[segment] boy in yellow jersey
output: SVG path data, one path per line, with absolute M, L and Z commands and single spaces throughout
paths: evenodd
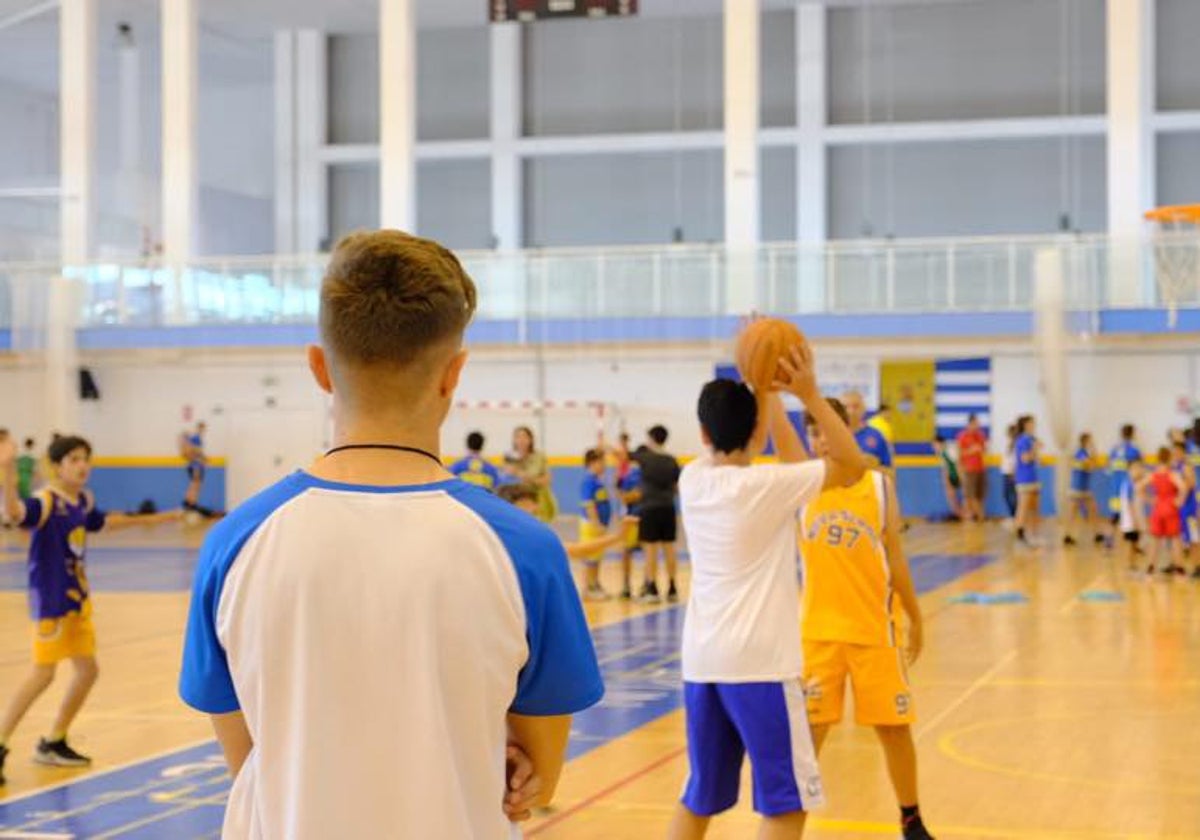
M 857 724 L 874 727 L 883 746 L 889 773 L 901 810 L 904 840 L 932 840 L 919 812 L 916 756 L 911 730 L 915 714 L 906 668 L 920 655 L 923 634 L 921 613 L 901 543 L 899 513 L 892 480 L 880 471 L 869 471 L 851 487 L 827 489 L 801 513 L 801 551 L 804 564 L 803 615 L 802 629 L 807 702 L 814 743 L 818 755 L 830 728 L 842 719 L 846 678 L 851 678 Z M 807 432 L 817 457 L 825 457 L 827 448 L 821 428 L 807 416 Z M 901 646 L 900 608 L 908 617 L 907 646 Z M 848 420 L 844 406 L 831 398 L 830 404 L 843 420 Z

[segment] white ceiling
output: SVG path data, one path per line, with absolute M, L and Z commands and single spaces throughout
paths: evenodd
M 374 31 L 376 24 L 379 0 L 199 0 L 202 30 L 201 48 L 206 78 L 210 71 L 237 76 L 249 63 L 256 67 L 269 58 L 269 35 L 281 28 L 316 28 L 333 33 Z M 42 0 L 0 0 L 0 84 L 10 83 L 48 94 L 57 90 L 57 13 L 50 11 L 13 26 L 3 26 L 9 18 L 45 4 Z M 111 49 L 101 50 L 101 78 L 116 71 L 112 62 L 105 63 L 106 52 L 111 58 L 117 23 L 130 22 L 152 54 L 156 44 L 161 0 L 99 0 L 101 42 Z M 419 26 L 423 28 L 449 28 L 484 25 L 487 15 L 487 0 L 416 0 Z M 649 17 L 676 17 L 684 15 L 720 15 L 724 0 L 641 0 L 641 15 Z M 1009 2 L 1013 0 L 823 0 L 829 6 L 927 5 L 936 3 Z M 760 0 L 764 9 L 785 9 L 794 7 L 796 0 Z

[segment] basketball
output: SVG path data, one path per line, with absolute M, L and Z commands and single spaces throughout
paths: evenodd
M 744 380 L 756 390 L 769 390 L 779 374 L 778 368 L 779 360 L 793 347 L 805 343 L 806 337 L 793 323 L 777 318 L 765 318 L 752 322 L 737 338 L 735 354 L 736 365 Z

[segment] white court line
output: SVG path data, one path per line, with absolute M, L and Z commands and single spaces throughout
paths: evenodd
M 0 840 L 74 840 L 74 835 L 61 833 L 39 833 L 15 831 L 6 831 L 0 830 Z
M 7 807 L 16 803 L 50 792 L 95 779 L 100 778 L 147 763 L 208 744 L 217 745 L 215 740 L 208 738 L 148 755 L 140 758 L 93 773 L 78 776 L 69 780 L 44 787 L 16 796 L 8 798 L 0 798 L 0 807 Z M 0 839 L 6 836 L 0 834 Z
M 1019 649 L 1015 647 L 978 678 L 953 702 L 933 718 L 926 722 L 916 735 L 916 740 L 920 740 L 959 708 L 999 672 L 1017 657 Z

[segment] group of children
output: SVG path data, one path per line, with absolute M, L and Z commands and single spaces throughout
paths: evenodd
M 1093 477 L 1102 467 L 1090 433 L 1082 434 L 1072 464 L 1071 497 L 1066 518 L 1068 533 L 1064 539 L 1067 545 L 1075 545 L 1073 530 L 1078 519 L 1093 523 L 1096 542 L 1112 544 L 1118 534 L 1124 542 L 1127 562 L 1131 571 L 1141 571 L 1139 559 L 1145 552 L 1141 544 L 1143 535 L 1148 534 L 1154 542 L 1146 573 L 1153 574 L 1156 570 L 1168 575 L 1186 575 L 1185 557 L 1200 549 L 1200 502 L 1197 485 L 1197 469 L 1200 465 L 1200 423 L 1198 419 L 1190 429 L 1174 429 L 1169 432 L 1167 442 L 1156 450 L 1152 458 L 1145 457 L 1136 440 L 1137 430 L 1131 423 L 1122 427 L 1119 441 L 1109 453 L 1107 467 L 1111 483 L 1111 530 L 1107 533 L 1096 504 Z M 1193 559 L 1192 577 L 1200 580 L 1200 555 Z

